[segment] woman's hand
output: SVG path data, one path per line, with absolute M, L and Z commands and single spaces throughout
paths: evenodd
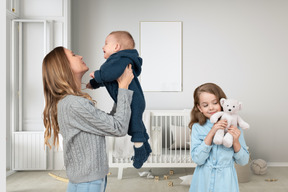
M 132 70 L 132 67 L 130 63 L 126 68 L 122 75 L 117 79 L 118 84 L 119 88 L 128 89 L 129 85 L 133 79 L 134 77 Z

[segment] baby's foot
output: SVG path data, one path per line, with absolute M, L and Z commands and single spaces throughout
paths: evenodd
M 142 146 L 138 148 L 134 146 L 134 157 L 132 157 L 133 162 L 133 166 L 137 169 L 140 169 L 144 163 L 147 159 L 147 153 L 145 149 L 145 147 L 143 144 Z
M 146 152 L 146 158 L 144 162 L 148 159 L 149 156 L 152 151 L 150 145 L 148 141 L 147 141 L 145 142 L 144 143 L 145 148 Z

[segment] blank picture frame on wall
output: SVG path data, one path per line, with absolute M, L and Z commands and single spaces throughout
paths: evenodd
M 182 92 L 182 22 L 178 21 L 158 22 L 154 21 L 152 22 L 144 21 L 140 23 L 140 54 L 143 59 L 143 62 L 141 76 L 141 84 L 143 91 L 160 92 Z

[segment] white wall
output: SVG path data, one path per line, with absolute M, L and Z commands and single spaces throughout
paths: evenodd
M 6 0 L 6 8 L 7 6 L 6 15 L 6 171 L 7 169 L 6 174 L 7 176 L 13 173 L 12 168 L 12 132 L 11 128 L 12 120 L 12 94 L 11 77 L 12 71 L 11 73 L 12 66 L 11 68 L 12 56 L 11 50 L 12 48 L 12 20 L 15 19 L 19 18 L 19 5 L 18 0 Z
M 6 154 L 6 85 L 6 43 L 2 43 L 7 41 L 6 40 L 6 1 L 0 1 L 0 22 L 1 26 L 0 35 L 0 56 L 1 60 L 4 64 L 1 65 L 0 78 L 0 89 L 3 94 L 0 95 L 0 115 L 1 113 L 0 120 L 1 124 L 0 127 L 1 131 L 0 138 L 0 154 L 3 154 L 2 155 L 0 159 L 0 191 L 6 191 L 6 158 L 4 154 Z
M 11 143 L 12 139 L 10 127 L 10 119 L 11 107 L 10 109 L 11 98 L 9 95 L 11 92 L 10 86 L 8 86 L 4 89 L 6 89 L 6 130 L 6 169 L 9 170 L 11 169 Z M 9 63 L 11 63 L 10 58 L 10 52 L 11 46 L 10 42 L 11 30 L 9 30 L 11 27 L 11 19 L 13 18 L 9 18 L 7 15 L 6 20 L 6 44 L 4 45 L 7 45 L 6 50 L 6 75 L 7 85 L 10 78 L 10 68 L 8 64 Z
M 205 82 L 213 82 L 221 86 L 226 93 L 228 97 L 237 99 L 243 102 L 243 110 L 240 114 L 251 126 L 250 130 L 245 131 L 246 142 L 250 149 L 252 158 L 262 158 L 269 162 L 281 162 L 288 166 L 288 155 L 287 151 L 288 141 L 287 137 L 288 131 L 286 120 L 288 105 L 288 86 L 286 85 L 288 78 L 286 74 L 288 70 L 288 45 L 288 14 L 287 9 L 288 1 L 282 0 L 253 0 L 234 1 L 224 0 L 218 1 L 210 0 L 204 1 L 168 0 L 148 1 L 127 0 L 123 1 L 113 0 L 88 0 L 84 1 L 72 0 L 72 45 L 73 51 L 84 56 L 84 61 L 89 64 L 90 69 L 84 80 L 88 81 L 89 72 L 98 68 L 104 62 L 102 48 L 106 35 L 114 30 L 127 30 L 133 35 L 136 42 L 136 48 L 139 49 L 139 21 L 183 21 L 183 92 L 177 93 L 145 92 L 147 109 L 176 109 L 193 108 L 193 92 L 196 87 Z M 98 102 L 99 107 L 106 110 L 110 109 L 112 102 L 104 88 L 91 92 L 89 91 Z
M 22 78 L 23 90 L 22 94 L 23 96 L 23 131 L 39 131 L 44 130 L 44 127 L 42 118 L 42 114 L 44 107 L 44 100 L 42 84 L 42 70 L 41 72 L 43 56 L 45 56 L 44 49 L 43 29 L 44 29 L 43 23 L 23 23 L 23 66 L 23 80 Z M 19 8 L 15 8 L 19 15 L 19 19 L 48 20 L 48 36 L 50 41 L 47 44 L 46 48 L 47 52 L 57 46 L 61 45 L 70 48 L 70 42 L 68 30 L 70 26 L 69 20 L 70 8 L 70 0 L 19 0 Z M 8 43 L 7 50 L 7 90 L 5 86 L 7 97 L 6 111 L 7 117 L 6 116 L 7 138 L 8 138 L 6 147 L 7 153 L 7 168 L 14 167 L 10 164 L 11 160 L 11 153 L 10 146 L 7 144 L 11 143 L 10 115 L 11 111 L 10 106 L 11 99 L 10 95 L 11 91 L 10 73 L 12 73 L 10 68 L 11 64 L 10 55 L 10 34 L 6 34 L 6 39 Z M 47 169 L 62 169 L 64 164 L 63 160 L 63 156 L 61 151 L 48 150 L 48 160 Z M 11 28 L 10 23 L 13 18 L 7 17 L 7 31 Z M 19 130 L 18 126 L 16 125 L 14 130 Z

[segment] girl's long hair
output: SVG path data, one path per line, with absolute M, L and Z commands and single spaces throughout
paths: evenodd
M 199 104 L 200 105 L 199 101 L 199 97 L 201 93 L 205 92 L 207 93 L 214 94 L 216 97 L 218 102 L 219 102 L 221 98 L 226 98 L 226 96 L 222 89 L 217 85 L 213 83 L 205 83 L 196 88 L 194 92 L 194 105 L 192 109 L 190 114 L 191 120 L 188 126 L 191 130 L 194 123 L 199 123 L 200 125 L 204 125 L 207 119 L 200 111 L 198 108 Z
M 57 119 L 57 105 L 59 101 L 63 98 L 68 95 L 74 95 L 83 97 L 92 100 L 90 96 L 86 93 L 82 93 L 79 89 L 76 83 L 75 78 L 71 69 L 70 64 L 64 50 L 64 47 L 57 47 L 47 54 L 43 60 L 42 67 L 42 71 L 43 85 L 45 101 L 45 107 L 43 113 L 43 122 L 45 127 L 45 131 L 44 135 L 45 139 L 45 144 L 51 149 L 49 141 L 53 134 L 53 146 L 57 145 L 57 148 L 59 145 L 59 140 L 58 136 L 59 132 L 59 127 Z

